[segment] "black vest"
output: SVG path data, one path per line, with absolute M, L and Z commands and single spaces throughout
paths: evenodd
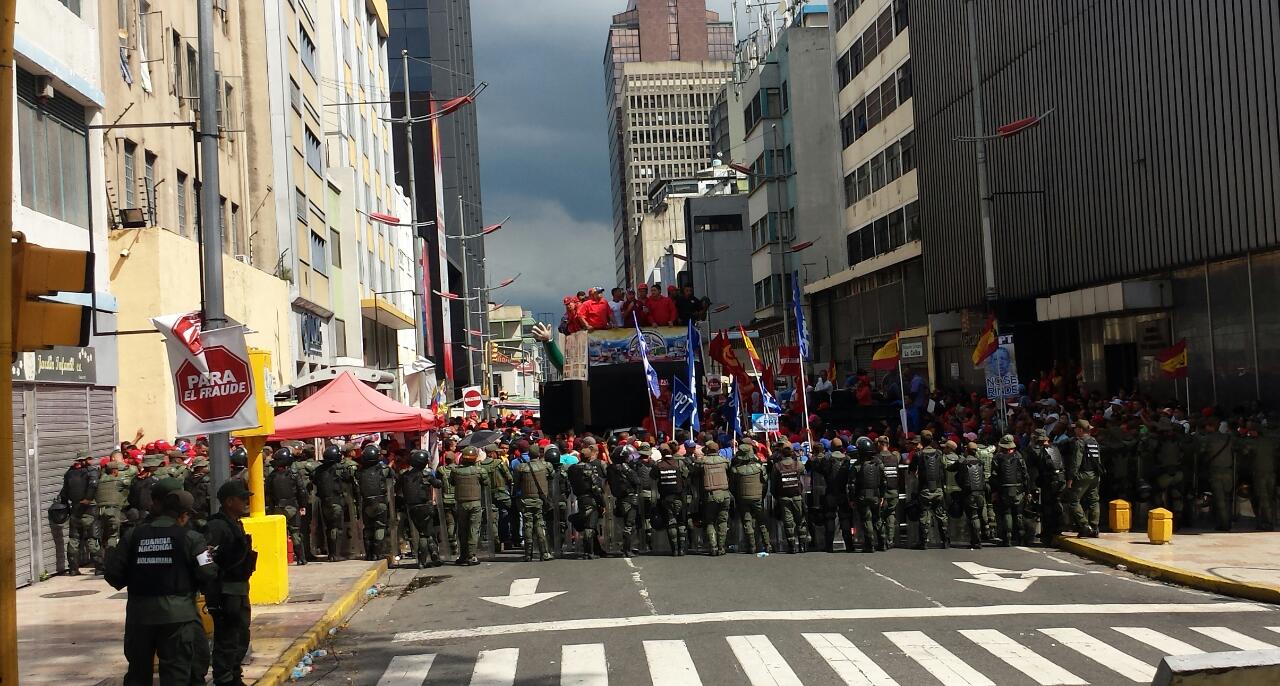
M 422 469 L 412 469 L 400 475 L 400 488 L 405 507 L 411 507 L 429 504 L 431 500 L 428 487 L 424 480 L 424 475 Z
M 775 465 L 779 475 L 778 480 L 778 497 L 791 497 L 803 495 L 803 485 L 800 480 L 800 476 L 803 466 L 798 462 L 793 461 L 789 463 L 781 461 Z
M 879 460 L 872 458 L 861 460 L 857 467 L 858 477 L 857 485 L 859 496 L 870 497 L 878 495 L 882 484 L 883 476 L 883 465 Z
M 138 596 L 189 596 L 195 590 L 193 562 L 187 558 L 184 542 L 188 530 L 178 526 L 160 527 L 144 524 L 135 529 L 132 548 L 129 552 L 128 565 L 128 593 Z
M 65 482 L 65 496 L 68 502 L 75 505 L 84 499 L 91 499 L 96 482 L 96 471 L 89 468 L 73 468 L 67 471 Z
M 1081 450 L 1081 457 L 1079 471 L 1097 474 L 1101 472 L 1101 447 L 1093 437 L 1086 437 L 1078 441 L 1078 449 Z
M 886 451 L 878 454 L 877 459 L 881 464 L 885 479 L 885 484 L 886 490 L 895 492 L 899 490 L 900 485 L 899 462 L 899 455 Z
M 1025 468 L 1021 455 L 1015 452 L 997 454 L 994 461 L 994 472 L 998 483 L 1002 486 L 1023 485 Z
M 676 495 L 683 495 L 685 488 L 681 478 L 677 464 L 672 460 L 661 460 L 656 466 L 658 473 L 658 493 L 663 496 Z
M 362 467 L 358 474 L 358 483 L 361 497 L 366 498 L 384 497 L 386 493 L 386 479 L 380 462 L 373 465 Z
M 222 542 L 215 552 L 215 561 L 218 566 L 221 579 L 228 582 L 245 582 L 249 580 L 256 568 L 257 552 L 252 550 L 251 537 L 244 532 L 243 525 L 220 512 L 210 519 L 222 520 L 236 535 L 230 540 Z
M 593 463 L 579 462 L 569 467 L 568 476 L 573 493 L 577 498 L 594 494 L 598 489 L 596 470 Z
M 297 497 L 297 486 L 294 476 L 287 470 L 273 470 L 268 479 L 267 484 L 276 506 L 298 506 Z
M 919 472 L 921 488 L 928 489 L 940 488 L 944 480 L 944 467 L 942 453 L 934 449 L 930 448 L 920 451 L 915 458 L 921 460 Z
M 324 501 L 338 500 L 342 498 L 341 481 L 336 470 L 340 462 L 323 462 L 316 470 L 313 476 L 313 482 L 316 486 L 318 496 Z
M 958 482 L 962 490 L 971 493 L 984 491 L 985 487 L 984 470 L 982 463 L 976 457 L 970 456 L 962 459 L 959 466 Z

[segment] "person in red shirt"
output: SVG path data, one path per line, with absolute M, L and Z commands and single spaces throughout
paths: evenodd
M 637 285 L 636 294 L 636 304 L 633 311 L 634 315 L 634 321 L 629 319 L 628 322 L 633 324 L 638 323 L 639 326 L 649 326 L 652 324 L 648 307 L 648 288 L 646 284 L 642 283 Z
M 676 317 L 676 308 L 673 300 L 662 293 L 661 284 L 655 283 L 651 289 L 647 302 L 650 322 L 653 326 L 670 326 L 674 324 Z
M 579 306 L 581 315 L 590 331 L 610 328 L 610 322 L 611 310 L 608 302 L 604 300 L 599 289 L 592 288 L 588 292 L 587 300 Z

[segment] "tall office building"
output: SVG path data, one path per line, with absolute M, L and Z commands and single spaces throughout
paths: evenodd
M 706 115 L 721 85 L 729 79 L 735 44 L 733 25 L 705 7 L 705 0 L 629 0 L 625 11 L 613 17 L 605 49 L 604 70 L 610 150 L 616 271 L 619 284 L 643 277 L 646 266 L 633 264 L 632 239 L 644 209 L 649 185 L 661 179 L 688 176 L 709 161 Z M 640 156 L 647 165 L 632 165 L 638 144 L 646 146 Z M 628 63 L 647 63 L 627 71 Z M 622 96 L 626 85 L 632 90 L 627 99 Z M 644 120 L 645 133 L 635 129 Z

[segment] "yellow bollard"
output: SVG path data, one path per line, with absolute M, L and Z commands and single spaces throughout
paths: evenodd
M 1108 503 L 1108 511 L 1109 515 L 1108 519 L 1109 527 L 1112 532 L 1129 532 L 1131 529 L 1131 512 L 1130 503 L 1121 499 L 1116 499 Z
M 1168 509 L 1156 508 L 1149 512 L 1148 519 L 1147 534 L 1150 542 L 1154 544 L 1165 544 L 1170 542 L 1173 534 L 1173 515 Z

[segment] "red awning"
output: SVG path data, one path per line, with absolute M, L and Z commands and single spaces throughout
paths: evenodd
M 275 432 L 269 440 L 317 438 L 380 432 L 408 432 L 428 430 L 438 425 L 435 415 L 429 410 L 407 406 L 380 393 L 355 378 L 348 372 L 344 372 L 317 392 L 275 419 Z

